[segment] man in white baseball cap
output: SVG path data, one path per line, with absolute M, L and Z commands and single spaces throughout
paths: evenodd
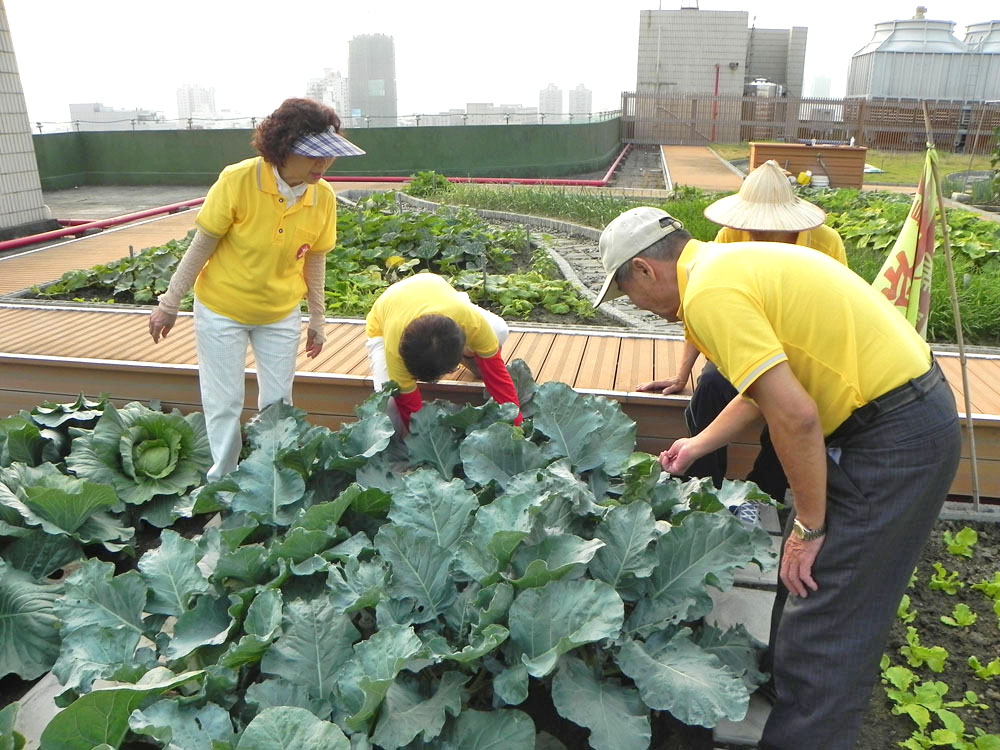
M 956 473 L 961 441 L 954 398 L 925 341 L 882 295 L 840 263 L 826 255 L 777 242 L 706 243 L 693 239 L 667 212 L 649 207 L 631 209 L 612 221 L 601 235 L 600 252 L 607 277 L 597 303 L 624 294 L 636 305 L 671 320 L 684 320 L 686 336 L 740 392 L 713 422 L 694 437 L 677 439 L 659 458 L 665 471 L 683 475 L 694 460 L 729 443 L 742 431 L 766 422 L 795 499 L 781 552 L 780 580 L 790 593 L 783 607 L 776 602 L 771 639 L 776 699 L 759 746 L 762 750 L 853 749 L 896 608 Z

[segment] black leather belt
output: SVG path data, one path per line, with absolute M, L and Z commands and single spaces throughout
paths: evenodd
M 936 361 L 932 361 L 930 369 L 923 374 L 889 391 L 857 409 L 826 438 L 827 443 L 842 441 L 849 436 L 867 428 L 881 415 L 886 414 L 924 397 L 928 393 L 941 381 L 945 379 Z

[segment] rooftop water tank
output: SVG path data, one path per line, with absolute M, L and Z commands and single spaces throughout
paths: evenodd
M 995 20 L 969 25 L 966 30 L 965 43 L 971 51 L 985 53 L 1000 53 L 1000 20 Z
M 921 18 L 889 21 L 876 24 L 873 37 L 866 46 L 854 54 L 861 55 L 872 52 L 912 52 L 935 53 L 962 53 L 968 51 L 967 47 L 953 35 L 954 23 L 950 21 L 940 21 Z

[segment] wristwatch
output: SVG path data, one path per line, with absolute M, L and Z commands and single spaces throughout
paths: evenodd
M 799 538 L 804 541 L 811 541 L 819 538 L 825 535 L 826 531 L 825 525 L 815 529 L 811 529 L 803 524 L 796 518 L 793 522 L 793 527 L 792 532 Z

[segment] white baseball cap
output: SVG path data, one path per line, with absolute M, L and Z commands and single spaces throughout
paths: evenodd
M 607 301 L 624 295 L 614 280 L 615 274 L 620 267 L 660 239 L 679 229 L 683 229 L 682 223 L 661 209 L 646 206 L 642 206 L 625 211 L 609 223 L 602 232 L 599 242 L 599 250 L 603 266 L 607 276 L 602 288 L 594 304 L 594 308 Z

